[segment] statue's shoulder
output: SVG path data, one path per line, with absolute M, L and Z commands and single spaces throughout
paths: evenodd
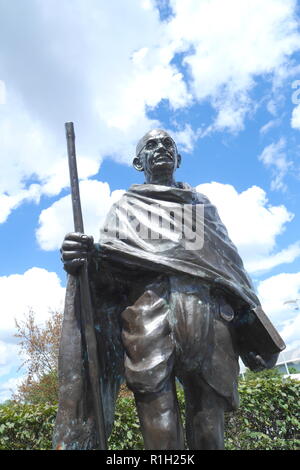
M 198 200 L 200 204 L 201 203 L 202 203 L 206 205 L 211 205 L 211 202 L 207 196 L 202 193 L 198 192 L 195 187 L 194 189 L 195 193 Z
M 197 188 L 193 187 L 189 184 L 185 182 L 177 182 L 176 185 L 177 188 L 182 189 L 190 193 L 191 195 L 191 199 L 196 203 L 200 204 L 211 205 L 211 203 L 207 196 L 197 191 Z
M 193 187 L 192 187 L 189 185 L 186 186 L 193 192 L 194 196 L 198 203 L 201 203 L 207 205 L 211 205 L 211 202 L 208 197 L 204 194 L 198 191 L 197 188 Z

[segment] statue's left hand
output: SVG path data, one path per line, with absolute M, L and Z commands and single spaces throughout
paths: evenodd
M 260 371 L 266 369 L 267 367 L 266 363 L 262 357 L 255 353 L 251 352 L 250 351 L 249 356 L 251 356 L 252 366 L 253 369 L 257 371 Z
M 276 363 L 278 357 L 277 353 L 273 354 L 263 355 L 263 357 L 260 355 L 254 352 L 249 352 L 244 355 L 242 359 L 246 366 L 250 368 L 253 371 L 257 372 L 274 367 Z

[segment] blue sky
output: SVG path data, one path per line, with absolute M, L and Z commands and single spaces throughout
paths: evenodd
M 7 399 L 25 371 L 18 369 L 20 363 L 14 325 L 14 318 L 21 319 L 30 307 L 36 312 L 38 323 L 46 320 L 50 309 L 62 308 L 66 278 L 60 262 L 59 249 L 64 235 L 72 229 L 64 123 L 74 120 L 77 139 L 77 150 L 83 209 L 86 231 L 97 239 L 99 229 L 110 206 L 132 183 L 143 183 L 143 177 L 131 167 L 137 140 L 151 128 L 162 127 L 171 132 L 184 158 L 176 179 L 195 186 L 215 203 L 232 239 L 240 251 L 266 312 L 287 342 L 286 357 L 300 357 L 300 316 L 297 307 L 300 297 L 300 219 L 299 198 L 300 176 L 300 57 L 299 4 L 293 0 L 184 0 L 110 0 L 53 0 L 49 2 L 30 0 L 24 2 L 0 0 L 0 153 L 1 163 L 0 186 L 0 231 L 1 243 L 0 286 L 1 311 L 0 326 L 0 400 Z

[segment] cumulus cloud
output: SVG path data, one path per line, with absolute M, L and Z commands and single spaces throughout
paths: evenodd
M 127 2 L 96 0 L 50 1 L 30 0 L 19 5 L 17 14 L 15 3 L 0 0 L 0 39 L 2 46 L 0 56 L 1 79 L 5 83 L 6 99 L 0 108 L 0 149 L 3 160 L 0 178 L 0 203 L 3 207 L 1 222 L 5 220 L 11 211 L 25 200 L 32 198 L 31 184 L 39 185 L 35 190 L 38 194 L 57 195 L 68 183 L 68 174 L 65 167 L 65 148 L 63 122 L 71 120 L 76 123 L 78 157 L 84 161 L 82 179 L 96 174 L 103 158 L 109 155 L 121 162 L 128 164 L 138 138 L 150 128 L 159 126 L 159 122 L 149 119 L 146 110 L 154 108 L 165 99 L 173 110 L 183 110 L 187 107 L 208 100 L 216 111 L 215 119 L 210 125 L 210 131 L 217 130 L 238 131 L 243 128 L 245 117 L 257 107 L 250 95 L 258 76 L 267 76 L 270 80 L 286 76 L 292 68 L 291 55 L 298 50 L 300 44 L 296 18 L 296 2 L 292 0 L 235 0 L 187 1 L 170 0 L 172 14 L 167 21 L 161 21 L 155 1 L 131 0 Z M 198 135 L 188 125 L 182 129 L 175 129 L 185 148 L 189 151 Z
M 37 203 L 39 202 L 41 193 L 40 186 L 36 184 L 31 184 L 28 188 L 21 190 L 14 194 L 9 195 L 4 193 L 0 194 L 0 223 L 5 222 L 7 218 L 13 209 L 17 208 L 22 202 L 26 201 L 33 201 Z
M 199 185 L 195 188 L 200 192 L 205 194 L 217 208 L 221 218 L 228 230 L 230 237 L 237 247 L 243 259 L 246 269 L 251 273 L 257 273 L 261 271 L 266 271 L 274 267 L 284 263 L 290 263 L 296 259 L 300 254 L 300 241 L 285 249 L 278 252 L 276 249 L 276 239 L 285 229 L 286 224 L 292 220 L 293 216 L 283 205 L 275 206 L 269 204 L 265 191 L 256 185 L 240 193 L 231 185 L 213 182 Z
M 19 352 L 19 348 L 17 344 L 12 343 L 8 341 L 4 341 L 0 340 L 0 380 L 5 376 L 9 374 L 13 368 L 17 368 L 20 364 L 18 353 Z
M 120 198 L 124 191 L 122 190 L 110 191 L 109 184 L 93 180 L 88 180 L 80 182 L 80 188 L 82 207 L 84 217 L 85 233 L 94 237 L 95 241 L 99 239 L 100 228 L 108 211 L 112 204 Z M 42 249 L 47 250 L 51 250 L 58 249 L 61 245 L 64 237 L 66 233 L 74 231 L 71 201 L 70 194 L 58 200 L 51 206 L 41 212 L 39 219 L 39 226 L 36 233 L 38 242 Z
M 0 277 L 0 286 L 1 306 L 2 312 L 6 312 L 0 316 L 0 339 L 5 338 L 13 332 L 15 328 L 15 319 L 20 320 L 31 309 L 35 312 L 37 321 L 42 323 L 46 319 L 49 314 L 49 309 L 56 310 L 54 309 L 62 310 L 63 305 L 64 289 L 61 285 L 61 282 L 56 273 L 47 271 L 46 269 L 33 267 L 22 274 L 16 274 Z
M 293 303 L 289 303 L 289 302 L 300 298 L 300 273 L 283 273 L 269 277 L 258 284 L 257 291 L 263 306 L 270 314 L 274 320 L 281 319 L 282 325 L 287 321 L 289 321 L 291 314 L 294 319 L 298 315 L 297 302 Z
M 283 137 L 277 142 L 271 144 L 264 148 L 263 152 L 259 155 L 258 159 L 263 162 L 266 167 L 272 169 L 273 177 L 271 184 L 271 190 L 286 190 L 286 186 L 283 181 L 288 171 L 292 167 L 292 162 L 288 160 L 286 152 L 286 141 Z
M 157 42 L 161 30 L 157 9 L 135 0 L 123 5 L 118 2 L 101 2 L 93 0 L 68 2 L 55 0 L 49 4 L 35 0 L 29 0 L 26 4 L 19 5 L 17 15 L 14 3 L 0 2 L 0 40 L 2 45 L 0 57 L 1 78 L 6 84 L 6 102 L 0 106 L 0 147 L 3 160 L 0 178 L 0 194 L 5 195 L 6 212 L 2 212 L 2 222 L 16 205 L 15 198 L 20 205 L 33 179 L 40 187 L 40 192 L 52 195 L 58 194 L 62 188 L 68 185 L 68 172 L 65 166 L 66 155 L 63 123 L 70 120 L 74 121 L 77 135 L 77 148 L 79 159 L 84 159 L 84 174 L 79 177 L 86 177 L 97 173 L 103 156 L 110 154 L 126 162 L 132 154 L 135 142 L 145 129 L 154 126 L 156 122 L 148 120 L 145 113 L 145 106 L 155 105 L 162 95 L 171 93 L 175 103 L 185 85 L 178 83 L 179 74 L 166 60 L 154 71 L 157 96 L 146 98 L 147 89 L 139 83 L 142 77 L 133 61 L 133 54 L 142 47 L 153 47 L 153 36 Z M 165 77 L 163 91 L 159 91 L 159 76 Z
M 6 381 L 2 383 L 0 383 L 0 403 L 10 399 L 12 395 L 12 393 L 16 392 L 16 391 L 18 387 L 22 382 L 25 377 L 21 377 L 17 378 L 11 378 Z
M 295 358 L 300 356 L 300 343 L 299 339 L 300 329 L 300 316 L 299 312 L 300 302 L 300 272 L 295 273 L 282 273 L 268 278 L 260 282 L 257 287 L 258 295 L 261 301 L 263 308 L 279 331 L 286 344 L 287 347 L 280 360 Z
M 254 260 L 249 259 L 247 263 L 247 268 L 250 272 L 257 273 L 271 270 L 273 268 L 279 265 L 287 263 L 291 263 L 300 256 L 300 241 L 290 245 L 286 248 L 274 254 L 270 254 L 270 256 L 259 259 L 252 259 Z
M 192 79 L 192 92 L 197 100 L 210 98 L 218 114 L 215 123 L 216 128 L 237 131 L 243 127 L 245 116 L 254 106 L 249 93 L 255 85 L 256 76 L 264 74 L 273 75 L 275 79 L 290 70 L 287 57 L 299 48 L 298 42 L 297 21 L 295 15 L 296 1 L 269 0 L 262 2 L 258 0 L 241 2 L 237 0 L 231 0 L 224 2 L 217 0 L 206 1 L 188 0 L 184 2 L 177 0 L 171 0 L 174 15 L 169 24 L 169 29 L 173 37 L 177 36 L 177 50 L 189 51 L 184 60 Z
M 194 144 L 198 137 L 199 133 L 199 132 L 193 130 L 191 126 L 187 123 L 184 128 L 180 130 L 176 131 L 170 131 L 170 132 L 172 136 L 175 140 L 178 147 L 188 153 L 192 151 L 194 146 Z
M 286 339 L 285 340 L 288 346 L 286 351 L 291 350 L 289 351 L 296 349 L 297 347 L 299 351 L 298 356 L 299 358 L 300 354 L 300 342 L 299 338 L 300 330 L 300 314 L 298 313 L 299 314 L 295 317 L 291 319 L 286 321 L 286 325 L 284 327 L 281 332 L 282 337 Z

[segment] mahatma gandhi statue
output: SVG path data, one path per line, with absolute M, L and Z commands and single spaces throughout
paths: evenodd
M 68 449 L 97 449 L 94 412 L 87 371 L 89 367 L 80 319 L 80 306 L 77 277 L 83 263 L 87 260 L 99 359 L 102 365 L 101 385 L 106 435 L 110 434 L 113 425 L 115 403 L 120 385 L 125 380 L 134 395 L 144 441 L 145 449 L 184 449 L 184 433 L 176 393 L 176 381 L 183 386 L 186 408 L 185 419 L 186 441 L 189 449 L 222 449 L 224 445 L 224 412 L 237 409 L 239 402 L 237 384 L 239 372 L 239 356 L 251 370 L 257 371 L 274 366 L 284 343 L 264 313 L 235 246 L 230 239 L 216 209 L 207 198 L 185 183 L 175 181 L 175 172 L 182 162 L 175 143 L 168 133 L 158 128 L 147 133 L 138 143 L 133 165 L 136 170 L 144 172 L 145 183 L 131 186 L 111 208 L 102 229 L 99 242 L 95 244 L 92 237 L 79 233 L 71 233 L 65 236 L 61 251 L 64 267 L 69 275 L 59 362 L 60 400 L 54 436 L 54 447 Z

